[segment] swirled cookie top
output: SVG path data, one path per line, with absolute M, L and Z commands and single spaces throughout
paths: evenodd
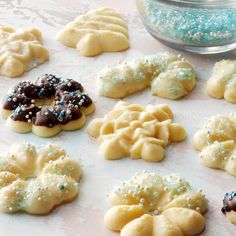
M 170 108 L 166 104 L 156 106 L 148 105 L 145 109 L 137 104 L 130 104 L 119 101 L 111 112 L 110 112 L 103 118 L 93 120 L 88 126 L 87 129 L 88 134 L 94 137 L 98 137 L 98 139 L 101 143 L 100 150 L 105 158 L 113 160 L 129 156 L 134 159 L 142 158 L 147 161 L 159 162 L 165 157 L 165 147 L 172 142 L 176 142 L 184 140 L 186 136 L 186 133 L 184 129 L 180 124 L 172 123 L 173 114 Z
M 16 30 L 8 26 L 0 25 L 0 74 L 10 77 L 15 77 L 19 76 L 25 72 L 48 60 L 49 58 L 49 53 L 47 49 L 43 45 L 42 40 L 42 36 L 40 31 L 34 28 L 26 30 Z
M 169 99 L 177 99 L 182 97 L 189 93 L 196 85 L 195 72 L 192 66 L 185 60 L 168 53 L 162 53 L 148 56 L 125 63 L 121 63 L 115 66 L 106 68 L 99 73 L 97 80 L 100 95 L 115 98 L 121 98 L 151 86 L 152 94 Z
M 214 68 L 211 76 L 207 82 L 207 91 L 209 95 L 215 98 L 221 99 L 223 98 L 228 101 L 234 103 L 236 103 L 236 60 L 221 60 L 215 64 Z
M 57 40 L 69 47 L 72 47 L 77 49 L 81 55 L 86 56 L 95 56 L 103 52 L 113 52 L 125 50 L 129 47 L 128 32 L 128 28 L 126 23 L 123 19 L 120 14 L 108 7 L 104 7 L 99 9 L 89 11 L 85 14 L 79 16 L 73 21 L 67 24 L 65 28 L 60 31 L 57 35 Z
M 80 166 L 77 162 L 69 157 L 66 151 L 56 146 L 50 144 L 39 148 L 32 144 L 26 143 L 13 146 L 9 153 L 5 154 L 1 154 L 0 165 L 0 211 L 10 213 L 20 211 L 24 211 L 31 214 L 44 214 L 48 213 L 56 206 L 64 202 L 68 202 L 75 198 L 78 192 L 78 182 L 82 174 Z
M 196 149 L 200 151 L 200 155 L 199 155 L 201 163 L 209 167 L 214 168 L 226 170 L 230 174 L 236 176 L 236 131 L 236 114 L 234 113 L 227 115 L 217 115 L 212 117 L 205 123 L 204 127 L 196 132 L 193 138 L 193 145 Z

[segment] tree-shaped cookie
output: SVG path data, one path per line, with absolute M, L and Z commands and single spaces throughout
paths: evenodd
M 145 109 L 136 104 L 130 104 L 119 101 L 116 105 L 111 112 L 110 112 L 103 118 L 93 120 L 87 127 L 87 131 L 90 136 L 97 137 L 101 143 L 100 150 L 105 159 L 114 160 L 129 156 L 133 159 L 141 158 L 147 161 L 159 162 L 165 157 L 165 152 L 164 148 L 169 144 L 173 142 L 178 142 L 184 140 L 186 136 L 184 128 L 179 123 L 172 123 L 173 114 L 170 108 L 166 105 L 158 105 L 156 106 L 148 105 Z
M 217 62 L 214 67 L 212 74 L 210 78 L 207 82 L 207 91 L 209 95 L 215 98 L 221 99 L 223 98 L 228 101 L 234 103 L 236 103 L 236 60 L 223 60 L 218 62 Z
M 176 175 L 169 175 L 162 177 L 159 174 L 143 172 L 135 175 L 129 180 L 122 183 L 118 186 L 114 188 L 112 192 L 108 195 L 110 203 L 113 207 L 105 214 L 104 220 L 105 226 L 111 230 L 120 231 L 122 236 L 128 236 L 132 235 L 139 236 L 170 236 L 197 235 L 204 230 L 205 222 L 204 218 L 202 215 L 207 209 L 207 200 L 202 192 L 194 190 L 186 180 Z
M 127 62 L 121 63 L 117 65 L 103 69 L 98 75 L 97 81 L 100 94 L 107 97 L 116 98 L 121 98 L 137 92 L 151 86 L 152 94 L 158 96 L 174 100 L 182 97 L 188 94 L 196 86 L 196 73 L 192 66 L 184 59 L 168 53 L 159 53 L 159 54 L 147 56 Z
M 203 128 L 196 132 L 193 139 L 193 145 L 197 150 L 201 151 L 200 156 L 200 161 L 205 165 L 212 168 L 223 169 L 232 175 L 236 175 L 236 118 L 236 114 L 234 113 L 227 116 L 219 115 L 211 117 L 205 124 Z
M 16 30 L 8 26 L 0 25 L 0 74 L 6 76 L 11 77 L 15 77 L 19 76 L 25 72 L 48 60 L 49 58 L 49 53 L 47 49 L 43 45 L 42 40 L 42 36 L 40 31 L 34 28 L 26 30 Z
M 19 211 L 24 211 L 31 214 L 47 214 L 56 206 L 66 202 L 72 201 L 78 195 L 78 182 L 82 174 L 80 166 L 77 162 L 69 157 L 65 150 L 53 145 L 49 145 L 38 148 L 31 144 L 25 143 L 12 147 L 9 153 L 1 154 L 0 163 L 0 212 L 13 213 Z
M 108 7 L 104 7 L 99 9 L 90 11 L 85 14 L 79 16 L 73 21 L 67 24 L 65 28 L 60 31 L 57 35 L 57 40 L 69 47 L 76 48 L 81 55 L 86 56 L 95 56 L 103 52 L 115 52 L 124 50 L 129 47 L 128 28 L 126 23 L 121 16 L 116 11 Z

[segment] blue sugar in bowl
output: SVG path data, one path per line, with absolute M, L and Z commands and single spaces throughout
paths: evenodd
M 168 46 L 201 54 L 210 54 L 224 52 L 232 50 L 236 48 L 236 0 L 136 0 L 138 9 L 146 29 L 157 39 Z

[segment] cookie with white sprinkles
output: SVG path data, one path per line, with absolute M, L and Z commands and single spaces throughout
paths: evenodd
M 53 208 L 63 203 L 72 201 L 77 195 L 79 190 L 78 186 L 78 182 L 81 178 L 82 172 L 81 168 L 78 162 L 69 157 L 66 151 L 57 146 L 51 144 L 40 147 L 27 143 L 23 143 L 12 147 L 9 153 L 5 154 L 1 154 L 0 163 L 0 212 L 11 213 L 20 211 L 24 211 L 30 214 L 40 215 L 49 213 Z
M 213 116 L 208 119 L 204 125 L 202 129 L 198 130 L 194 135 L 193 140 L 193 145 L 196 150 L 200 151 L 199 159 L 202 164 L 206 166 L 211 168 L 220 169 L 224 170 L 231 175 L 236 176 L 236 113 L 232 113 L 228 115 L 219 115 Z
M 236 224 L 236 191 L 232 191 L 225 194 L 223 202 L 222 213 L 226 215 L 226 216 L 230 221 L 231 223 Z
M 160 235 L 165 236 L 173 235 L 177 236 L 190 235 L 197 235 L 204 230 L 205 225 L 205 221 L 202 214 L 206 211 L 208 207 L 207 200 L 201 190 L 196 190 L 184 179 L 177 175 L 173 175 L 161 176 L 155 173 L 148 173 L 145 171 L 135 175 L 129 180 L 122 183 L 118 186 L 114 188 L 112 192 L 108 195 L 109 201 L 113 207 L 105 213 L 104 222 L 106 227 L 114 231 L 120 231 L 120 236 L 128 236 L 132 235 L 139 236 L 147 236 L 145 235 L 158 236 Z
M 151 87 L 152 94 L 161 97 L 173 100 L 179 99 L 192 91 L 196 84 L 196 73 L 192 66 L 183 58 L 167 53 L 158 53 L 160 54 L 151 55 L 136 59 L 128 62 L 124 62 L 111 67 L 108 67 L 101 71 L 98 75 L 97 81 L 100 95 L 113 98 L 121 98 L 137 92 L 146 88 Z
M 1 111 L 3 117 L 7 119 L 7 123 L 15 132 L 24 133 L 32 131 L 34 133 L 39 136 L 46 137 L 54 136 L 62 130 L 67 130 L 67 131 L 79 129 L 85 124 L 86 116 L 92 113 L 95 108 L 94 104 L 90 97 L 84 91 L 84 89 L 80 83 L 72 79 L 66 79 L 64 80 L 54 75 L 46 74 L 37 79 L 35 83 L 28 81 L 21 82 L 16 85 L 3 100 Z

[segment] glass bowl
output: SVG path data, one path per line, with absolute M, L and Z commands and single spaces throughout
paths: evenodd
M 171 47 L 187 51 L 189 51 L 201 54 L 209 54 L 225 52 L 236 48 L 236 0 L 136 0 L 137 6 L 143 22 L 147 30 L 157 39 L 163 43 Z

